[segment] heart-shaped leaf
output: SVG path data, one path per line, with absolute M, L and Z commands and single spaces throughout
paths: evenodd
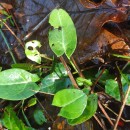
M 74 119 L 79 117 L 83 112 L 86 107 L 87 103 L 87 97 L 85 93 L 83 93 L 83 91 L 75 89 L 64 89 L 66 90 L 62 90 L 55 94 L 53 101 L 53 103 L 52 104 L 59 107 L 62 107 L 60 111 L 59 116 L 60 116 L 70 119 Z
M 95 113 L 97 109 L 98 104 L 97 106 L 97 104 L 98 98 L 96 94 L 92 94 L 88 96 L 88 98 L 87 105 L 82 115 L 79 117 L 75 119 L 68 119 L 68 123 L 71 125 L 75 125 L 80 124 L 91 118 Z

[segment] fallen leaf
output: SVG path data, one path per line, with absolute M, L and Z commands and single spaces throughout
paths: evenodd
M 11 4 L 4 3 L 0 2 L 0 11 L 1 9 L 5 9 L 9 10 L 13 8 Z
M 115 53 L 117 54 L 126 55 L 130 55 L 129 52 L 130 52 L 130 48 L 129 47 L 125 42 L 123 38 L 118 37 L 115 35 L 104 29 L 102 29 L 101 33 L 93 43 L 90 47 L 90 45 L 86 45 L 86 49 L 85 51 L 89 53 L 87 53 L 83 52 L 81 49 L 80 54 L 79 58 L 80 56 L 79 62 L 82 63 L 83 63 L 94 58 L 102 56 L 107 54 L 107 55 Z

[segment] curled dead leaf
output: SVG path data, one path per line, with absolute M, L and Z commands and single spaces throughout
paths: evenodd
M 104 29 L 103 28 L 100 34 L 93 43 L 92 45 L 86 45 L 85 49 L 83 50 L 79 50 L 79 54 L 78 59 L 79 57 L 78 61 L 81 63 L 85 63 L 85 62 L 94 58 L 99 57 L 104 55 L 108 55 L 114 53 L 118 54 L 125 55 L 129 56 L 130 54 L 130 48 L 126 43 L 123 38 L 118 37 L 108 31 Z

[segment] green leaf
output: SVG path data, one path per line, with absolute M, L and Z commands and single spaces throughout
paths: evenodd
M 49 22 L 54 29 L 49 31 L 49 44 L 52 50 L 58 57 L 61 56 L 65 53 L 68 58 L 72 55 L 76 48 L 77 40 L 76 30 L 74 24 L 72 20 L 68 14 L 67 12 L 62 9 L 54 9 L 51 13 L 50 15 Z
M 80 116 L 83 112 L 87 104 L 87 97 L 85 93 L 83 93 L 83 91 L 75 89 L 64 89 L 66 90 L 62 90 L 55 94 L 52 105 L 59 106 L 57 107 L 62 107 L 59 114 L 57 115 L 70 119 L 74 119 Z
M 91 79 L 87 79 L 79 77 L 76 79 L 76 80 L 79 86 L 85 85 L 83 86 L 89 87 L 93 84 L 92 83 Z
M 106 83 L 105 88 L 105 92 L 119 101 L 120 101 L 120 96 L 119 89 L 117 81 L 110 79 L 111 80 L 107 80 Z
M 37 99 L 35 98 L 31 98 L 28 102 L 28 107 L 34 106 L 37 102 Z
M 70 85 L 71 85 L 71 83 L 70 79 L 65 77 L 66 78 L 60 78 L 56 75 L 58 74 L 53 73 L 49 75 L 44 78 L 41 83 L 41 87 L 40 92 L 44 92 L 50 94 L 54 94 L 59 91 L 66 88 Z
M 36 40 L 33 40 L 28 42 L 25 44 L 25 53 L 28 58 L 33 61 L 40 64 L 41 62 L 41 57 L 39 51 L 37 49 L 38 46 L 40 49 L 41 45 L 40 42 Z
M 1 95 L 0 93 L 0 98 L 10 100 L 22 100 L 28 98 L 38 92 L 40 88 L 35 82 L 36 82 L 40 79 L 39 78 L 36 74 L 32 74 L 24 70 L 20 69 L 10 69 L 0 72 L 0 89 Z
M 37 108 L 34 112 L 34 120 L 35 120 L 37 124 L 41 125 L 45 122 L 47 122 L 47 121 L 42 110 L 38 109 Z
M 32 128 L 30 128 L 26 126 L 25 125 L 16 115 L 16 113 L 14 112 L 12 107 L 6 107 L 4 113 L 4 115 L 2 120 L 3 124 L 7 129 L 12 130 L 35 130 Z
M 86 107 L 82 115 L 75 119 L 68 119 L 68 123 L 71 125 L 75 125 L 80 124 L 91 118 L 95 113 L 97 109 L 98 103 L 97 104 L 98 98 L 97 94 L 92 94 L 88 96 L 87 106 Z
M 40 81 L 42 81 L 41 84 L 41 89 L 40 91 L 50 94 L 54 94 L 59 91 L 66 88 L 71 85 L 71 82 L 69 78 L 67 77 L 65 76 L 67 76 L 67 72 L 64 67 L 63 64 L 59 63 L 60 64 L 56 64 L 53 70 L 53 73 L 52 73 L 48 75 L 44 78 Z
M 61 63 L 56 63 L 54 67 L 53 72 L 54 72 L 60 77 L 62 77 L 67 76 L 67 72 L 63 64 Z
M 120 98 L 120 94 L 118 85 L 117 81 L 110 79 L 112 80 L 107 80 L 106 83 L 105 88 L 105 92 L 114 98 L 119 101 L 122 100 Z M 130 74 L 122 74 L 121 79 L 122 85 L 123 87 L 123 91 L 124 95 L 125 95 L 127 91 L 129 86 L 130 86 Z M 126 105 L 130 105 L 130 95 L 129 93 L 126 103 Z
M 16 68 L 25 69 L 23 70 L 31 71 L 35 69 L 35 65 L 34 64 L 26 63 L 19 63 L 15 64 L 12 64 L 11 66 L 12 68 Z
M 126 59 L 130 60 L 130 56 L 126 56 L 118 54 L 110 54 L 113 56 L 120 58 Z

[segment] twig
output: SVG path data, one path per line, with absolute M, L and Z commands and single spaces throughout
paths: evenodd
M 84 76 L 82 72 L 74 59 L 72 55 L 71 58 L 71 59 L 73 63 L 77 70 L 80 77 L 84 78 Z
M 12 11 L 9 11 L 9 12 L 11 15 L 13 21 L 19 33 L 20 33 L 20 30 L 17 24 L 13 14 Z
M 105 71 L 105 67 L 104 67 L 101 72 L 92 86 L 91 91 L 92 93 L 94 90 L 95 86 L 101 77 L 104 71 Z
M 23 42 L 19 39 L 9 26 L 4 22 L 2 21 L 5 26 L 11 33 L 17 40 L 24 49 L 24 47 Z
M 98 119 L 96 115 L 93 116 L 94 118 L 98 123 L 103 130 L 106 130 L 99 119 Z
M 103 104 L 103 106 L 111 112 L 116 116 L 117 116 L 119 115 L 107 106 Z M 130 120 L 125 120 L 125 119 L 121 117 L 120 119 L 125 122 L 130 122 Z
M 98 104 L 103 113 L 111 125 L 114 126 L 114 125 L 110 118 L 101 104 L 99 100 L 98 103 Z
M 122 106 L 119 113 L 116 123 L 113 130 L 116 130 L 120 119 L 124 108 L 126 103 L 126 101 L 128 97 L 130 90 L 130 86 L 129 86 L 124 99 L 123 102 Z
M 65 61 L 63 57 L 61 56 L 60 55 L 60 59 L 67 71 L 69 77 L 72 83 L 76 89 L 80 89 L 79 88 L 71 72 L 70 71 L 70 70 Z
M 46 114 L 49 119 L 53 122 L 54 122 L 53 118 L 49 115 L 44 107 L 39 100 L 35 94 L 34 96 L 37 100 L 39 104 L 43 110 Z
M 119 71 L 120 71 L 119 67 L 118 67 L 117 63 L 115 63 L 116 67 L 116 70 L 117 74 L 116 74 L 118 86 L 119 86 L 119 90 L 121 99 L 121 103 L 123 103 L 124 96 L 122 84 L 121 79 L 121 75 Z

